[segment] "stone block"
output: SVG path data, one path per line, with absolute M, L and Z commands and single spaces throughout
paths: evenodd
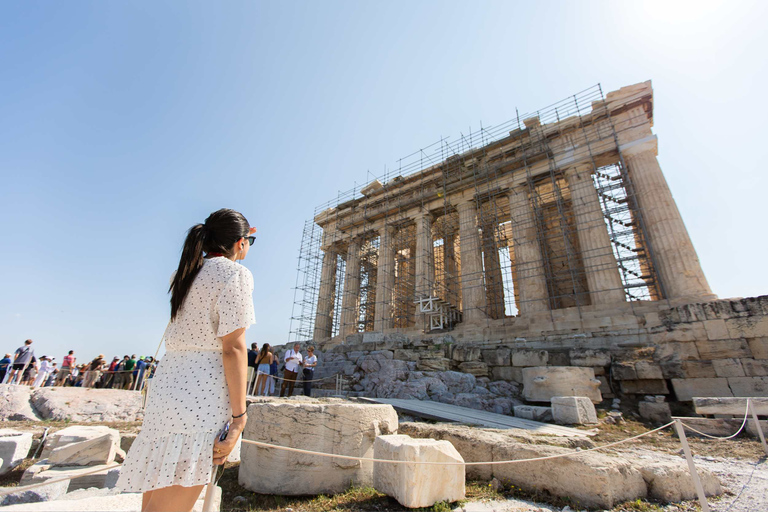
M 671 379 L 672 385 L 678 400 L 681 401 L 689 401 L 694 397 L 725 397 L 734 396 L 726 378 L 691 378 L 689 379 Z
M 438 358 L 426 358 L 422 357 L 417 364 L 417 369 L 420 371 L 445 371 L 449 370 L 450 360 L 442 357 Z
M 515 417 L 542 422 L 553 421 L 552 411 L 552 407 L 547 407 L 524 405 L 518 405 L 513 408 Z
M 31 389 L 27 386 L 0 384 L 0 421 L 38 421 L 40 418 L 37 413 L 30 405 Z
M 351 403 L 336 399 L 311 399 L 298 397 L 289 399 L 264 398 L 248 406 L 248 420 L 242 438 L 296 448 L 308 448 L 307 440 L 311 440 L 311 450 L 360 457 L 373 457 L 373 446 L 376 436 L 396 432 L 398 427 L 397 412 L 389 405 Z M 244 443 L 241 452 L 241 461 L 239 469 L 239 482 L 241 486 L 260 494 L 301 495 L 331 494 L 344 491 L 351 485 L 373 485 L 373 463 L 333 459 L 264 448 Z
M 613 397 L 613 391 L 608 380 L 606 376 L 597 376 L 596 378 L 600 381 L 600 385 L 599 389 L 603 398 L 609 398 Z
M 393 355 L 394 359 L 405 361 L 414 362 L 418 362 L 420 358 L 419 352 L 413 350 L 403 349 L 397 349 L 393 351 Z
M 714 341 L 700 341 L 696 342 L 697 349 L 702 359 L 709 360 L 732 358 L 750 357 L 751 352 L 745 339 L 732 339 L 734 340 Z
M 461 372 L 471 374 L 477 377 L 487 377 L 489 373 L 487 364 L 479 361 L 474 361 L 472 362 L 466 362 L 460 363 L 458 367 Z
M 414 465 L 378 463 L 374 464 L 373 477 L 373 485 L 376 490 L 394 498 L 403 506 L 410 508 L 431 507 L 436 503 L 442 501 L 451 503 L 465 498 L 465 474 L 464 467 L 460 465 Z M 374 446 L 374 455 L 375 459 L 425 462 L 464 463 L 463 458 L 450 442 L 430 439 L 415 439 L 405 435 L 384 435 L 377 437 Z
M 729 332 L 726 326 L 725 321 L 721 319 L 715 320 L 705 320 L 703 323 L 709 340 L 724 340 L 730 338 Z
M 637 361 L 635 364 L 635 369 L 638 379 L 642 380 L 659 379 L 663 379 L 664 377 L 660 366 L 657 364 L 650 361 Z
M 638 403 L 640 416 L 645 419 L 655 424 L 665 424 L 671 421 L 671 412 L 669 404 L 665 402 L 660 403 L 656 402 L 642 401 Z
M 558 351 L 548 350 L 549 355 L 547 365 L 550 366 L 570 366 L 570 359 L 567 352 L 562 351 Z
M 573 349 L 569 351 L 570 366 L 589 367 L 603 367 L 611 365 L 611 357 L 609 351 L 586 349 Z
M 647 485 L 649 497 L 664 502 L 672 502 L 676 503 L 685 500 L 696 500 L 697 494 L 688 467 L 684 461 L 676 460 L 662 460 L 643 464 L 640 470 Z M 722 489 L 717 477 L 708 471 L 696 468 L 706 496 L 712 496 L 722 494 Z M 667 419 L 664 423 L 670 422 Z
M 628 381 L 621 381 L 621 392 L 627 394 L 668 394 L 669 390 L 665 379 L 639 379 L 638 380 Z
M 127 453 L 130 448 L 137 437 L 137 433 L 121 433 L 120 436 L 120 449 Z
M 676 378 L 684 378 L 685 376 L 683 369 L 683 362 L 681 361 L 669 360 L 671 361 L 665 361 L 660 363 L 663 378 L 667 379 Z
M 730 388 L 734 396 L 741 397 L 763 397 L 768 396 L 768 377 L 733 377 L 727 379 Z
M 600 403 L 602 399 L 599 388 L 601 382 L 596 379 L 591 368 L 575 367 L 532 367 L 523 369 L 524 397 L 527 401 L 540 402 L 549 402 L 553 396 L 586 396 L 595 403 Z
M 739 359 L 722 359 L 718 360 L 713 360 L 712 364 L 717 377 L 741 377 L 745 376 L 744 369 Z
M 70 443 L 58 446 L 52 450 L 48 458 L 49 463 L 55 466 L 85 466 L 92 465 L 107 464 L 114 461 L 119 443 L 119 433 L 116 440 L 112 434 L 106 433 L 107 434 L 80 442 Z
M 523 368 L 511 367 L 494 367 L 490 369 L 493 380 L 498 380 L 511 381 L 521 383 L 523 382 L 522 372 Z
M 742 411 L 742 417 L 732 418 L 715 418 L 685 417 L 679 418 L 686 424 L 708 435 L 720 437 L 726 437 L 732 435 L 741 428 L 743 417 L 743 409 Z M 749 419 L 745 427 L 747 434 L 755 438 L 759 437 L 753 420 Z M 764 433 L 768 433 L 768 421 L 760 419 L 759 423 Z M 690 432 L 686 435 L 697 436 L 695 433 Z
M 694 408 L 697 414 L 707 415 L 722 414 L 732 415 L 736 417 L 743 417 L 746 409 L 747 398 L 741 397 L 706 397 L 704 398 L 694 398 L 693 401 Z M 754 411 L 760 416 L 768 416 L 768 398 L 764 397 L 754 397 L 750 400 Z
M 764 360 L 757 360 L 749 358 L 745 358 L 740 360 L 746 376 L 768 376 L 768 359 Z
M 531 367 L 546 366 L 548 359 L 548 352 L 544 350 L 517 350 L 512 353 L 512 365 L 518 367 Z
M 768 337 L 768 316 L 764 316 L 754 317 L 750 317 L 732 318 L 725 321 L 727 327 L 731 338 L 749 338 Z
M 666 342 L 658 345 L 655 352 L 654 357 L 657 361 L 678 360 L 698 360 L 700 356 L 694 342 Z
M 101 422 L 139 421 L 143 419 L 142 399 L 140 391 L 130 391 L 110 389 L 95 389 L 76 387 L 47 387 L 34 390 L 31 395 L 31 403 L 43 419 L 63 421 L 103 423 Z
M 611 374 L 614 380 L 636 380 L 638 377 L 636 371 L 634 362 L 614 362 L 611 367 Z
M 64 478 L 70 479 L 70 483 L 68 488 L 68 492 L 80 489 L 85 489 L 93 487 L 104 488 L 111 463 L 107 465 L 79 466 L 62 466 L 54 467 L 46 462 L 39 462 L 26 469 L 19 484 L 26 485 L 45 482 L 49 480 Z M 80 476 L 81 474 L 96 470 L 98 472 L 84 476 Z
M 103 426 L 96 426 L 74 425 L 55 432 L 49 435 L 43 448 L 41 455 L 41 459 L 48 459 L 51 455 L 54 449 L 65 446 L 70 444 L 79 443 L 104 436 L 109 436 L 112 440 L 116 449 L 120 447 L 120 434 L 118 430 Z
M 606 375 L 606 371 L 605 367 L 601 366 L 592 367 L 592 368 L 596 376 L 602 376 Z
M 762 337 L 760 338 L 753 338 L 748 340 L 748 345 L 750 349 L 753 359 L 768 359 L 768 337 Z
M 682 364 L 683 373 L 686 378 L 717 378 L 712 361 L 683 361 Z
M 0 475 L 4 475 L 12 469 L 22 463 L 29 453 L 33 439 L 32 433 L 18 431 L 10 429 L 0 429 Z
M 479 361 L 480 359 L 481 352 L 479 347 L 468 345 L 458 345 L 453 347 L 452 355 L 451 357 L 454 361 L 463 362 L 470 362 Z
M 577 424 L 575 425 L 593 424 L 597 424 L 597 419 L 595 407 L 590 399 L 586 397 L 568 396 L 562 397 L 552 397 L 552 415 L 555 422 L 564 425 Z
M 61 481 L 24 491 L 9 494 L 0 498 L 0 506 L 6 506 L 20 504 L 27 504 L 51 501 L 57 499 L 66 494 L 69 486 L 69 481 Z
M 482 358 L 484 362 L 490 366 L 509 366 L 511 361 L 510 355 L 511 353 L 510 349 L 503 349 L 487 350 L 482 350 Z

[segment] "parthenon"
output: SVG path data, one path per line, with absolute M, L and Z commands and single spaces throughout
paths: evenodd
M 657 158 L 657 137 L 653 133 L 653 90 L 649 81 L 604 94 L 598 85 L 546 108 L 497 127 L 480 129 L 452 143 L 443 140 L 428 151 L 420 151 L 382 181 L 377 180 L 318 212 L 309 227 L 317 243 L 313 249 L 305 233 L 305 250 L 314 249 L 317 271 L 306 270 L 301 284 L 306 307 L 300 310 L 304 338 L 320 343 L 365 331 L 423 332 L 520 321 L 568 308 L 613 308 L 619 303 L 663 300 L 679 303 L 714 299 Z

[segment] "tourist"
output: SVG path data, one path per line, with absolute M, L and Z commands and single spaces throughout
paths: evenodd
M 266 395 L 269 389 L 268 381 L 269 381 L 270 366 L 272 362 L 272 354 L 270 351 L 270 344 L 264 343 L 257 359 L 257 369 L 258 375 L 256 381 L 256 388 L 255 395 Z
M 133 389 L 134 379 L 133 374 L 133 370 L 136 364 L 136 356 L 134 353 L 131 357 L 124 361 L 123 370 L 124 379 L 123 384 L 123 389 L 129 390 Z
M 253 369 L 253 373 L 251 374 L 251 378 L 248 383 L 248 389 L 252 391 L 257 375 L 257 367 L 256 360 L 258 356 L 259 352 L 258 343 L 252 343 L 251 347 L 248 351 L 248 367 Z
M 12 362 L 11 354 L 6 353 L 4 358 L 0 360 L 0 383 L 5 383 L 5 378 L 9 368 Z
M 107 369 L 103 387 L 106 388 L 112 388 L 116 381 L 116 377 L 115 370 L 121 360 L 118 356 L 114 356 L 112 361 L 109 365 Z
M 272 362 L 270 366 L 269 390 L 268 395 L 273 396 L 275 392 L 275 383 L 277 379 L 278 373 L 278 359 L 275 353 L 275 348 L 270 346 L 270 352 L 272 356 Z
M 305 396 L 310 397 L 314 378 L 314 372 L 317 365 L 317 356 L 314 355 L 314 346 L 309 346 L 307 350 L 308 354 L 303 363 L 303 391 Z
M 57 375 L 56 382 L 56 386 L 64 386 L 70 380 L 69 378 L 72 372 L 75 367 L 76 359 L 74 355 L 74 350 L 70 350 L 67 355 L 63 357 L 62 365 Z
M 280 397 L 285 396 L 286 386 L 288 389 L 288 397 L 292 396 L 295 384 L 298 374 L 298 370 L 302 360 L 302 356 L 299 351 L 300 347 L 300 343 L 295 343 L 292 350 L 287 350 L 284 359 L 285 367 L 283 375 L 283 380 L 280 391 Z
M 88 365 L 82 364 L 75 367 L 72 372 L 72 387 L 82 387 L 84 381 L 85 373 L 87 370 Z
M 43 386 L 48 387 L 54 386 L 59 370 L 56 362 L 52 362 L 51 370 L 47 379 Z
M 50 370 L 51 372 L 52 365 L 50 359 L 45 355 L 41 357 L 39 370 L 33 384 L 33 388 L 37 388 L 42 386 L 47 381 Z
M 33 355 L 29 362 L 26 366 L 23 372 L 22 377 L 21 384 L 24 385 L 31 386 L 37 374 L 37 359 Z
M 34 357 L 34 350 L 31 348 L 32 340 L 27 338 L 22 346 L 15 351 L 14 356 L 11 375 L 8 381 L 10 384 L 21 383 L 23 379 L 23 375 L 32 358 Z
M 98 357 L 91 361 L 86 368 L 83 386 L 88 388 L 92 388 L 95 384 L 101 374 L 101 371 L 105 362 L 103 354 L 99 354 Z
M 253 276 L 246 267 L 235 262 L 245 258 L 255 238 L 246 218 L 232 210 L 220 210 L 210 215 L 206 221 L 191 228 L 186 238 L 178 267 L 171 284 L 171 322 L 165 336 L 166 352 L 149 389 L 142 428 L 125 457 L 116 486 L 124 492 L 143 492 L 142 511 L 184 510 L 191 511 L 203 487 L 210 482 L 214 464 L 223 464 L 238 441 L 246 423 L 247 361 L 246 329 L 255 322 L 253 302 Z M 223 441 L 218 437 L 228 423 L 228 436 Z

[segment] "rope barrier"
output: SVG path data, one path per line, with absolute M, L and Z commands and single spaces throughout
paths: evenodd
M 739 429 L 732 435 L 723 437 L 719 436 L 713 436 L 702 432 L 686 424 L 681 420 L 680 422 L 683 426 L 689 430 L 707 438 L 718 440 L 728 440 L 736 437 L 746 426 L 749 414 L 749 404 L 751 400 L 747 399 L 747 405 L 744 416 L 743 421 Z
M 300 379 L 297 378 L 292 381 L 296 382 L 317 382 L 324 381 L 333 378 L 342 374 L 337 373 L 330 376 L 319 379 L 308 380 Z M 277 380 L 290 381 L 291 380 L 279 377 L 275 375 L 271 375 L 257 370 L 256 375 L 263 375 L 270 376 Z M 297 377 L 299 375 L 297 371 Z

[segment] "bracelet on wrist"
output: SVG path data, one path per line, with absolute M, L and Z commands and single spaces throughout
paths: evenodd
M 236 415 L 232 415 L 233 420 L 234 419 L 237 419 L 244 416 L 247 412 L 247 410 L 242 413 L 243 414 Z

